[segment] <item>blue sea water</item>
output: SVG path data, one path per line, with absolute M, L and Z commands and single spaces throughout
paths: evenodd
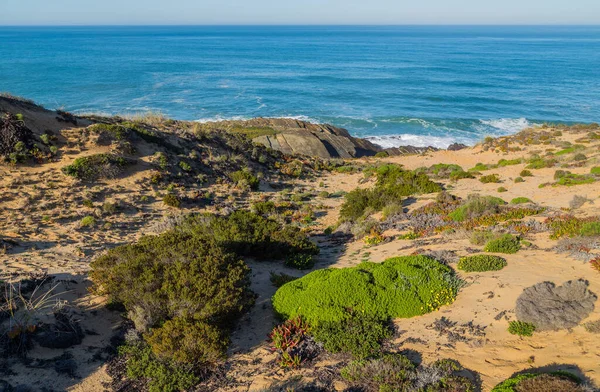
M 291 117 L 329 123 L 346 128 L 354 135 L 368 137 L 385 146 L 406 144 L 446 146 L 454 141 L 472 143 L 485 136 L 513 133 L 531 124 L 543 122 L 600 122 L 600 26 L 508 26 L 500 27 L 464 26 L 258 26 L 182 27 L 0 27 L 0 90 L 27 97 L 48 107 L 78 112 L 117 114 L 158 111 L 174 118 L 205 121 L 219 119 L 262 117 Z

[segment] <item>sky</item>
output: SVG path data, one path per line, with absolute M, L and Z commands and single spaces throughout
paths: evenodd
M 248 24 L 271 25 L 296 24 L 511 24 L 600 24 L 600 0 L 0 0 L 0 25 L 164 25 L 180 24 L 191 25 Z

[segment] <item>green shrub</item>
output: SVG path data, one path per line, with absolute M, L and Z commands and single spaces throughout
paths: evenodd
M 548 373 L 521 373 L 513 376 L 494 387 L 491 392 L 584 392 L 586 389 L 580 387 L 580 379 L 573 374 L 563 371 L 557 371 Z
M 223 357 L 227 341 L 228 329 L 241 313 L 253 303 L 253 296 L 249 289 L 248 268 L 245 263 L 226 251 L 212 240 L 210 233 L 193 235 L 183 231 L 171 231 L 158 236 L 142 237 L 138 243 L 116 247 L 93 261 L 90 275 L 96 293 L 108 296 L 110 302 L 122 304 L 139 331 L 152 331 L 145 336 L 154 353 L 164 360 L 185 362 L 194 357 L 193 363 L 202 366 Z
M 521 177 L 517 177 L 514 179 L 514 183 L 522 183 L 526 181 Z
M 148 392 L 178 392 L 183 390 L 187 390 L 200 382 L 200 378 L 195 374 L 191 365 L 186 365 L 169 361 L 160 361 L 154 354 L 149 346 L 143 342 L 124 345 L 119 347 L 119 355 L 126 357 L 126 365 L 127 377 L 131 379 L 144 379 L 148 380 Z
M 511 321 L 509 324 L 508 332 L 514 335 L 525 336 L 532 336 L 536 328 L 533 324 L 527 322 L 517 321 Z
M 293 254 L 302 254 L 315 255 L 319 253 L 319 248 L 313 243 L 297 227 L 289 225 L 283 226 L 275 220 L 266 218 L 248 211 L 238 210 L 226 217 L 219 217 L 203 215 L 190 218 L 186 224 L 193 232 L 210 233 L 213 239 L 230 251 L 242 256 L 246 256 L 270 260 L 279 260 Z
M 578 153 L 574 155 L 573 158 L 574 161 L 585 161 L 587 158 L 588 157 L 584 154 L 582 153 Z
M 465 257 L 460 258 L 457 268 L 466 272 L 476 272 L 495 271 L 503 269 L 507 264 L 506 260 L 502 257 L 489 255 L 477 255 L 473 256 Z
M 387 353 L 379 358 L 364 360 L 355 360 L 341 370 L 341 376 L 354 387 L 350 390 L 390 392 L 426 391 L 431 392 L 445 391 L 460 392 L 471 392 L 475 390 L 475 385 L 461 373 L 464 369 L 458 362 L 446 359 L 439 360 L 428 366 L 422 364 L 418 367 L 410 361 L 407 357 L 400 353 Z
M 359 314 L 352 314 L 342 322 L 338 321 L 327 321 L 316 325 L 313 329 L 311 333 L 317 342 L 321 342 L 326 350 L 333 353 L 343 352 L 352 354 L 355 358 L 364 358 L 377 355 L 381 352 L 382 342 L 392 336 L 391 328 L 384 322 L 376 318 L 370 316 Z
M 270 275 L 270 281 L 274 286 L 278 288 L 285 284 L 294 280 L 298 279 L 299 278 L 283 273 L 279 273 L 279 274 L 271 272 Z
M 545 159 L 538 157 L 534 157 L 528 161 L 528 166 L 527 164 L 526 169 L 537 169 L 550 168 L 555 166 L 558 162 L 556 159 Z
M 437 184 L 432 182 L 426 174 L 412 171 L 406 171 L 397 165 L 389 164 L 370 169 L 364 172 L 368 176 L 372 173 L 377 174 L 377 179 L 376 186 L 371 189 L 357 189 L 346 194 L 346 199 L 340 210 L 340 217 L 342 221 L 354 221 L 362 217 L 366 210 L 379 211 L 387 205 L 391 203 L 397 203 L 404 197 L 415 194 L 439 192 L 442 188 Z
M 478 217 L 498 213 L 500 206 L 506 204 L 506 202 L 499 198 L 491 196 L 487 196 L 471 195 L 463 204 L 449 214 L 449 217 L 453 220 L 459 222 Z
M 499 187 L 497 190 L 497 192 L 501 193 L 509 191 L 504 187 Z
M 386 151 L 379 151 L 381 152 L 377 152 L 374 157 L 377 158 L 384 158 L 389 157 L 389 153 Z
M 533 175 L 531 171 L 526 169 L 525 169 L 521 171 L 520 174 L 521 177 L 532 177 Z
M 114 178 L 121 174 L 126 166 L 133 163 L 122 157 L 110 154 L 97 154 L 75 159 L 71 164 L 63 168 L 62 170 L 65 174 L 84 181 L 90 181 L 103 178 Z
M 499 238 L 490 241 L 484 246 L 484 251 L 494 253 L 499 253 L 512 254 L 518 252 L 521 246 L 519 238 L 514 236 L 507 234 Z
M 92 216 L 86 216 L 81 220 L 80 225 L 82 227 L 91 227 L 95 226 L 96 222 L 95 218 Z
M 231 179 L 235 185 L 241 188 L 245 188 L 247 187 L 253 190 L 258 190 L 259 186 L 259 179 L 248 170 L 247 169 L 236 171 L 230 174 Z
M 521 204 L 532 203 L 532 200 L 528 198 L 524 197 L 519 197 L 512 199 L 510 202 L 510 204 Z
M 487 175 L 480 177 L 479 181 L 485 184 L 490 183 L 500 183 L 500 177 L 497 175 L 499 174 L 491 174 Z
M 493 239 L 494 239 L 498 237 L 498 235 L 490 231 L 484 231 L 476 230 L 471 234 L 470 239 L 471 244 L 476 245 L 483 245 Z
M 267 201 L 263 202 L 255 202 L 252 206 L 252 212 L 253 212 L 260 215 L 266 216 L 272 214 L 276 212 L 276 206 L 274 202 L 270 201 Z
M 600 221 L 595 221 L 597 222 L 588 222 L 583 224 L 580 231 L 580 235 L 585 236 L 600 236 Z
M 498 167 L 503 167 L 507 166 L 516 165 L 523 163 L 523 159 L 519 158 L 510 160 L 503 159 L 499 160 L 497 164 Z
M 590 170 L 590 174 L 595 175 L 600 175 L 600 166 L 595 166 L 597 167 L 592 167 Z
M 287 257 L 285 261 L 286 266 L 300 270 L 305 270 L 310 269 L 314 266 L 315 262 L 311 254 L 292 254 Z
M 454 301 L 461 282 L 454 274 L 451 268 L 425 256 L 408 256 L 389 259 L 380 264 L 365 262 L 353 268 L 329 269 L 318 270 L 310 273 L 304 277 L 282 286 L 275 294 L 272 301 L 275 311 L 285 319 L 301 316 L 312 325 L 318 325 L 324 322 L 341 322 L 350 317 L 348 310 L 382 320 L 399 317 L 404 318 L 425 314 Z
M 181 200 L 175 195 L 170 193 L 166 194 L 163 198 L 163 203 L 168 206 L 176 208 L 180 208 L 181 204 Z
M 593 176 L 589 175 L 584 175 L 576 174 L 568 172 L 564 172 L 559 174 L 557 185 L 572 186 L 594 183 L 597 180 Z M 559 171 L 555 174 L 555 179 L 557 178 L 556 176 Z

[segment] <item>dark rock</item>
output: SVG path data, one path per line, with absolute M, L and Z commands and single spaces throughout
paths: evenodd
M 468 146 L 464 144 L 458 143 L 454 143 L 447 147 L 448 152 L 449 151 L 456 151 L 468 148 Z
M 72 377 L 76 376 L 75 372 L 77 369 L 77 364 L 75 360 L 73 359 L 60 359 L 56 361 L 54 365 L 54 369 L 57 373 L 62 374 L 66 374 Z
M 569 281 L 558 287 L 552 282 L 543 282 L 527 288 L 523 292 L 517 300 L 515 312 L 518 320 L 534 324 L 537 330 L 557 330 L 575 327 L 594 310 L 597 297 L 587 289 L 588 283 L 583 280 Z
M 55 313 L 56 324 L 44 325 L 41 329 L 39 333 L 34 336 L 40 346 L 49 348 L 62 349 L 68 348 L 81 343 L 84 334 L 78 322 L 74 320 L 70 315 L 63 311 Z
M 4 380 L 0 380 L 0 392 L 11 392 L 13 391 L 13 387 L 6 381 Z

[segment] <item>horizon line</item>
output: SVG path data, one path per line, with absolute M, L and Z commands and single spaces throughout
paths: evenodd
M 252 23 L 213 23 L 198 24 L 178 23 L 158 23 L 142 24 L 136 23 L 92 24 L 74 24 L 0 24 L 0 28 L 7 27 L 600 27 L 600 23 L 594 24 L 562 23 L 503 23 L 491 24 L 447 23 L 443 24 L 423 23 L 389 24 L 364 23 L 350 24 L 346 23 L 284 24 Z

